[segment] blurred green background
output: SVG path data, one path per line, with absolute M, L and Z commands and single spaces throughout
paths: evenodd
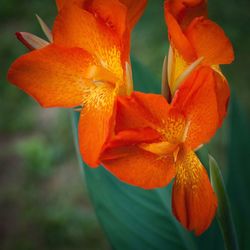
M 42 109 L 29 96 L 6 82 L 6 73 L 12 61 L 28 51 L 16 40 L 14 33 L 18 31 L 26 31 L 43 36 L 35 17 L 36 12 L 51 26 L 56 13 L 54 1 L 48 0 L 1 0 L 0 7 L 0 133 L 0 249 L 61 249 L 111 249 L 98 223 L 89 198 L 75 153 L 69 111 L 57 109 Z M 249 224 L 244 217 L 245 211 L 249 210 L 249 186 L 245 185 L 250 182 L 250 166 L 247 156 L 248 152 L 249 126 L 248 120 L 250 113 L 249 86 L 250 72 L 250 34 L 249 30 L 250 22 L 249 14 L 250 4 L 249 0 L 219 0 L 209 0 L 209 17 L 220 24 L 232 41 L 235 49 L 236 57 L 234 64 L 222 67 L 232 89 L 233 102 L 237 103 L 237 109 L 232 110 L 227 123 L 208 147 L 223 169 L 223 174 L 228 183 L 229 194 L 234 212 L 242 249 L 246 249 L 246 236 L 250 234 Z M 149 0 L 147 10 L 133 33 L 132 53 L 138 61 L 147 67 L 156 77 L 160 79 L 163 58 L 168 52 L 167 33 L 163 17 L 162 0 Z M 229 124 L 235 124 L 233 131 Z

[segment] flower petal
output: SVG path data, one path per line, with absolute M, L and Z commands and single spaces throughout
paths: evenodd
M 222 74 L 221 72 L 216 72 L 214 73 L 216 81 L 216 86 L 215 88 L 216 92 L 218 109 L 219 117 L 219 126 L 221 126 L 224 119 L 227 114 L 229 100 L 230 98 L 230 91 L 229 86 L 227 80 Z
M 123 4 L 127 6 L 128 10 L 128 19 L 130 27 L 130 29 L 132 29 L 142 15 L 145 9 L 147 4 L 147 0 L 135 0 L 137 1 L 131 0 L 120 0 Z
M 214 71 L 209 67 L 201 67 L 192 73 L 180 87 L 176 93 L 172 102 L 173 107 L 175 107 L 182 111 L 190 122 L 190 124 L 187 135 L 185 143 L 193 149 L 204 143 L 209 141 L 216 131 L 219 125 L 219 118 L 218 109 L 216 93 L 215 88 L 216 81 L 214 75 Z
M 182 28 L 184 28 L 196 17 L 202 16 L 207 17 L 207 0 L 166 0 L 165 2 L 165 6 L 169 11 L 176 19 Z
M 171 45 L 174 50 L 176 49 L 181 56 L 189 63 L 193 62 L 197 57 L 196 53 L 192 45 L 187 38 L 183 32 L 180 26 L 177 21 L 169 11 L 165 7 L 165 18 L 168 29 L 168 32 Z
M 204 17 L 200 17 L 194 19 L 187 29 L 186 33 L 187 37 L 194 48 L 196 52 L 198 57 L 204 57 L 203 63 L 210 65 L 219 64 L 230 64 L 234 59 L 234 54 L 231 42 L 230 41 L 223 31 L 220 26 L 208 19 L 202 18 Z
M 175 171 L 173 163 L 173 159 L 172 155 L 164 157 L 159 157 L 149 152 L 147 152 L 135 146 L 132 146 L 124 148 L 119 148 L 121 153 L 121 150 L 123 150 L 123 154 L 117 155 L 119 157 L 109 160 L 103 160 L 103 163 L 106 169 L 107 169 L 114 175 L 121 180 L 129 184 L 134 185 L 146 189 L 150 189 L 154 188 L 163 187 L 167 185 L 171 181 L 175 174 Z
M 106 142 L 110 135 L 113 129 L 114 125 L 115 106 L 116 96 L 116 92 L 113 87 L 106 84 L 104 85 L 96 87 L 85 99 L 83 111 L 81 112 L 79 125 L 78 130 L 80 151 L 85 162 L 92 167 L 98 166 L 99 162 L 99 157 L 102 151 L 104 143 Z
M 44 107 L 74 107 L 81 104 L 86 91 L 89 91 L 93 84 L 85 78 L 88 72 L 89 66 L 93 63 L 93 59 L 88 53 L 81 49 L 73 48 L 75 49 L 64 49 L 53 45 L 49 45 L 42 49 L 31 52 L 18 58 L 11 66 L 8 73 L 8 80 L 12 83 L 16 85 L 34 98 Z
M 116 130 L 117 132 L 122 130 L 135 129 L 149 127 L 154 128 L 158 125 L 162 124 L 162 119 L 167 117 L 170 106 L 164 97 L 160 95 L 152 94 L 147 94 L 139 92 L 134 92 L 128 97 L 119 97 L 117 105 L 117 121 Z
M 63 6 L 65 0 L 56 0 L 57 9 L 60 10 Z
M 123 51 L 123 45 L 118 37 L 115 32 L 102 22 L 99 22 L 97 18 L 95 18 L 93 14 L 73 4 L 74 5 L 66 5 L 60 12 L 56 19 L 53 29 L 53 36 L 55 44 L 56 44 L 68 47 L 78 47 L 82 48 L 87 51 L 94 56 L 97 62 L 103 67 L 115 74 L 119 79 L 123 79 L 123 67 L 125 64 L 125 60 L 128 59 L 128 50 Z M 124 62 L 121 62 L 121 58 L 123 58 Z M 122 54 L 126 52 L 126 56 Z
M 217 207 L 217 199 L 209 181 L 206 171 L 197 157 L 192 151 L 182 150 L 179 153 L 177 162 L 176 163 L 176 177 L 173 188 L 172 195 L 172 205 L 173 213 L 183 226 L 189 230 L 194 230 L 196 235 L 199 235 L 205 231 L 209 226 L 214 218 Z
M 127 7 L 119 1 L 117 0 L 106 0 L 104 3 L 103 0 L 93 0 L 91 5 L 90 6 L 90 11 L 100 18 L 101 18 L 104 23 L 111 29 L 115 31 L 120 37 L 122 37 L 127 27 Z
M 161 135 L 156 131 L 154 129 L 145 127 L 145 128 L 136 129 L 124 130 L 115 135 L 109 143 L 108 142 L 107 148 L 122 146 L 128 146 L 134 144 L 150 142 L 155 141 L 160 138 Z

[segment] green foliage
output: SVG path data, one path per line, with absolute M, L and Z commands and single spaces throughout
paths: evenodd
M 0 77 L 0 168 L 1 172 L 0 207 L 0 222 L 1 239 L 0 248 L 5 250 L 20 249 L 63 249 L 110 249 L 98 224 L 80 177 L 71 140 L 71 133 L 66 112 L 50 111 L 43 111 L 25 94 L 15 87 L 7 83 L 6 73 L 10 64 L 16 58 L 27 51 L 16 39 L 14 33 L 18 31 L 27 31 L 44 37 L 35 18 L 36 12 L 51 26 L 56 12 L 55 5 L 52 0 L 1 0 L 0 17 L 1 24 L 0 55 L 1 72 Z M 226 123 L 206 149 L 200 150 L 204 164 L 208 167 L 207 156 L 208 152 L 214 156 L 221 167 L 233 212 L 241 250 L 250 249 L 248 237 L 250 230 L 249 216 L 250 198 L 249 182 L 250 178 L 249 157 L 250 148 L 249 121 L 250 108 L 248 80 L 250 76 L 249 67 L 250 63 L 249 38 L 249 0 L 229 1 L 209 0 L 209 16 L 221 25 L 232 40 L 236 51 L 236 59 L 234 63 L 223 68 L 232 88 L 233 97 L 231 103 L 229 116 Z M 133 238 L 132 243 L 139 244 L 144 238 L 148 248 L 152 246 L 157 238 L 164 249 L 223 249 L 223 241 L 216 221 L 201 237 L 195 238 L 184 230 L 173 218 L 170 211 L 170 188 L 146 192 L 119 182 L 102 168 L 95 170 L 85 167 L 87 179 L 91 196 L 101 222 L 107 234 L 109 230 L 122 242 Z M 164 22 L 162 6 L 163 0 L 149 0 L 148 8 L 133 33 L 132 54 L 141 64 L 135 64 L 133 68 L 135 87 L 137 91 L 144 85 L 144 91 L 148 92 L 152 90 L 159 93 L 162 61 L 167 52 L 167 32 Z M 120 207 L 123 214 L 118 211 L 114 220 L 109 220 L 111 211 Z M 106 196 L 111 188 L 118 189 L 119 193 Z M 138 214 L 149 219 L 145 220 L 138 219 Z M 125 207 L 128 201 L 136 204 Z M 103 194 L 105 203 L 100 203 Z M 131 233 L 125 233 L 126 229 L 131 229 Z M 116 205 L 112 200 L 120 200 Z M 183 243 L 186 238 L 190 243 Z M 154 210 L 156 215 L 150 215 Z M 153 235 L 147 235 L 150 230 Z M 128 214 L 124 219 L 124 214 Z

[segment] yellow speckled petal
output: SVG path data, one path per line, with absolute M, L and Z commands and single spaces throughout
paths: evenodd
M 114 122 L 116 91 L 111 85 L 106 84 L 102 84 L 91 91 L 89 95 L 85 99 L 84 103 L 84 107 L 80 117 L 79 128 L 79 141 L 80 151 L 82 155 L 85 162 L 91 166 L 94 167 L 98 166 L 99 162 L 98 160 L 104 144 L 108 138 L 113 128 Z
M 162 123 L 160 127 L 156 130 L 163 135 L 163 141 L 167 141 L 171 144 L 176 144 L 182 142 L 185 138 L 184 139 L 186 128 L 188 124 L 188 123 L 186 119 L 179 110 L 173 108 L 169 110 L 168 116 L 162 119 Z
M 123 66 L 125 66 L 125 61 L 123 62 L 121 61 L 123 50 L 123 45 L 116 33 L 109 29 L 106 24 L 96 19 L 93 14 L 75 5 L 66 5 L 60 12 L 56 19 L 53 29 L 53 35 L 54 43 L 60 45 L 68 47 L 79 47 L 84 49 L 94 56 L 98 64 L 110 71 L 119 79 L 123 79 Z M 124 58 L 124 60 L 128 58 Z
M 172 198 L 172 202 L 173 212 L 178 220 L 182 223 L 181 224 L 189 230 L 194 230 L 197 236 L 203 232 L 208 228 L 211 223 L 216 211 L 217 205 L 217 199 L 209 181 L 206 171 L 197 157 L 193 151 L 186 149 L 181 149 L 178 155 L 178 158 L 176 164 L 176 177 L 175 182 L 173 187 Z

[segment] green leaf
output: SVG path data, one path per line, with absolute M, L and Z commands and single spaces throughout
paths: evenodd
M 159 250 L 164 249 L 188 249 L 193 250 L 197 249 L 191 233 L 186 231 L 176 220 L 171 211 L 171 186 L 162 189 L 146 190 L 131 186 L 121 182 L 102 167 L 94 169 L 90 168 L 83 163 L 78 152 L 79 159 L 84 170 L 86 181 L 90 196 L 98 218 L 113 248 L 121 250 L 136 249 L 150 250 L 155 249 Z M 138 91 L 140 86 L 146 92 L 160 92 L 160 81 L 152 77 L 150 73 L 143 68 L 140 64 L 133 60 L 134 79 L 135 87 Z M 74 124 L 75 138 L 77 138 L 77 127 L 79 114 L 74 113 Z
M 221 173 L 217 163 L 213 157 L 209 155 L 209 160 L 211 180 L 212 185 L 217 195 L 218 201 L 217 218 L 219 222 L 222 234 L 224 239 L 225 247 L 228 250 L 237 250 L 239 249 L 237 237 L 234 224 L 233 221 L 229 200 Z

